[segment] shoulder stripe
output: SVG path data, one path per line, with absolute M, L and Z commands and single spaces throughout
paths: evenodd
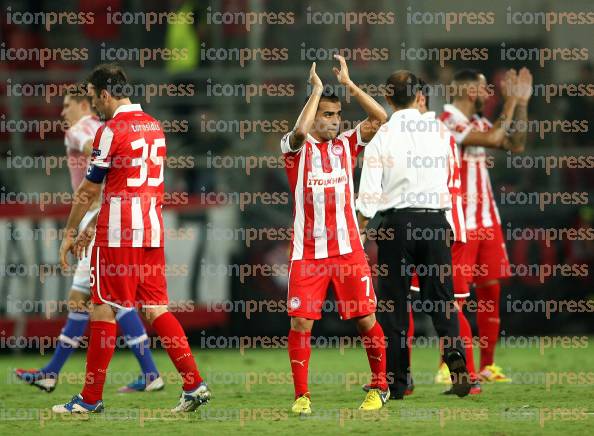
M 102 167 L 109 167 L 110 163 L 107 159 L 110 154 L 110 152 L 113 140 L 113 132 L 108 126 L 104 126 L 103 130 L 101 130 L 97 133 L 100 135 L 99 139 L 99 143 L 97 149 L 98 153 L 94 159 L 92 164 Z

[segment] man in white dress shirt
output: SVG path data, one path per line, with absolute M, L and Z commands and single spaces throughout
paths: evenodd
M 392 231 L 395 238 L 378 241 L 378 264 L 388 266 L 388 275 L 379 277 L 378 299 L 393 300 L 395 309 L 391 312 L 377 313 L 387 337 L 387 374 L 393 375 L 390 387 L 391 398 L 401 399 L 410 382 L 409 353 L 406 342 L 409 319 L 408 299 L 412 272 L 416 270 L 420 282 L 422 306 L 432 318 L 434 326 L 443 344 L 443 359 L 449 367 L 453 384 L 453 393 L 462 397 L 470 392 L 470 380 L 465 361 L 463 344 L 459 337 L 459 329 L 452 286 L 450 239 L 452 230 L 446 218 L 446 211 L 451 209 L 451 199 L 448 185 L 450 154 L 450 133 L 434 116 L 422 115 L 418 109 L 425 106 L 425 97 L 421 91 L 423 82 L 408 70 L 394 72 L 387 80 L 387 87 L 390 91 L 386 99 L 395 112 L 366 147 L 359 191 L 356 206 L 361 232 L 378 211 L 383 217 L 381 225 L 385 231 Z

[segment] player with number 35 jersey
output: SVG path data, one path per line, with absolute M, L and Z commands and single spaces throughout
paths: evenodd
M 171 412 L 190 412 L 210 399 L 210 391 L 200 375 L 183 329 L 179 322 L 167 308 L 168 302 L 165 263 L 162 210 L 164 190 L 164 165 L 166 154 L 166 141 L 159 122 L 143 111 L 140 105 L 132 103 L 122 92 L 129 84 L 126 74 L 118 65 L 104 64 L 95 68 L 88 80 L 87 90 L 97 111 L 108 121 L 97 132 L 93 145 L 92 159 L 85 179 L 77 190 L 60 250 L 60 259 L 63 267 L 67 267 L 67 252 L 72 251 L 80 255 L 78 247 L 80 236 L 74 241 L 76 230 L 89 205 L 101 195 L 101 185 L 105 183 L 96 229 L 95 242 L 91 255 L 91 300 L 94 306 L 91 316 L 91 331 L 88 349 L 85 385 L 80 395 L 75 395 L 69 403 L 53 406 L 54 413 L 90 413 L 103 411 L 102 395 L 108 366 L 114 351 L 116 335 L 115 321 L 118 310 L 138 306 L 161 339 L 162 343 L 183 381 L 183 390 L 177 406 Z
M 165 137 L 158 122 L 143 111 L 139 104 L 121 105 L 116 111 L 113 118 L 100 128 L 95 139 L 90 177 L 105 178 L 104 199 L 97 223 L 96 245 L 108 247 L 163 247 L 163 223 L 161 211 L 164 191 L 163 174 L 163 165 L 166 152 Z
M 97 222 L 95 248 L 91 260 L 93 267 L 93 302 L 99 304 L 104 303 L 126 307 L 139 303 L 143 305 L 166 305 L 168 301 L 164 274 L 165 262 L 163 250 L 130 250 L 125 248 L 163 248 L 162 198 L 164 193 L 163 172 L 163 161 L 166 153 L 165 138 L 159 123 L 149 115 L 143 112 L 139 104 L 120 105 L 114 115 L 98 132 L 95 139 L 91 164 L 87 179 L 99 181 L 105 179 L 104 195 Z M 139 274 L 130 273 L 126 276 L 110 274 L 105 266 L 127 260 L 146 261 L 147 266 L 143 281 L 139 282 Z

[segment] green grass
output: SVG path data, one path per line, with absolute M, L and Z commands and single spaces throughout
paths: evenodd
M 594 354 L 590 346 L 575 349 L 553 348 L 541 354 L 537 348 L 498 349 L 498 362 L 521 383 L 486 385 L 481 395 L 460 399 L 439 395 L 444 387 L 430 383 L 438 363 L 435 349 L 414 349 L 413 366 L 417 386 L 414 394 L 403 401 L 392 401 L 381 412 L 362 414 L 356 410 L 363 398 L 360 383 L 366 381 L 367 363 L 363 349 L 331 350 L 313 350 L 310 371 L 317 382 L 311 384 L 314 414 L 307 418 L 290 416 L 288 410 L 292 402 L 292 387 L 286 350 L 247 350 L 242 354 L 238 351 L 195 350 L 202 373 L 208 378 L 215 397 L 210 403 L 193 414 L 178 418 L 166 412 L 177 402 L 179 387 L 173 367 L 164 353 L 154 353 L 160 369 L 171 378 L 165 390 L 157 393 L 120 395 L 115 392 L 124 377 L 135 376 L 136 364 L 131 352 L 118 350 L 110 367 L 111 374 L 120 380 L 110 380 L 105 389 L 106 414 L 71 418 L 51 416 L 47 410 L 50 406 L 67 400 L 80 391 L 85 354 L 77 352 L 64 368 L 63 375 L 71 378 L 71 384 L 63 380 L 50 395 L 16 381 L 11 374 L 14 367 L 38 367 L 47 359 L 39 356 L 0 357 L 0 434 L 75 434 L 79 435 L 116 434 L 288 434 L 318 435 L 327 434 L 417 434 L 421 432 L 447 434 L 541 434 L 546 433 L 591 434 L 594 411 Z M 546 377 L 553 381 L 551 373 L 566 375 L 560 384 L 546 385 Z M 581 372 L 591 375 L 588 380 L 570 379 Z

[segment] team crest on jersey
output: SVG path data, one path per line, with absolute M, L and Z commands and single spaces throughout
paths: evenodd
M 301 303 L 300 298 L 296 297 L 294 297 L 290 299 L 289 304 L 290 309 L 296 309 L 300 307 Z
M 334 155 L 339 156 L 343 154 L 343 149 L 342 145 L 338 144 L 334 144 L 333 146 L 332 144 L 331 150 Z

